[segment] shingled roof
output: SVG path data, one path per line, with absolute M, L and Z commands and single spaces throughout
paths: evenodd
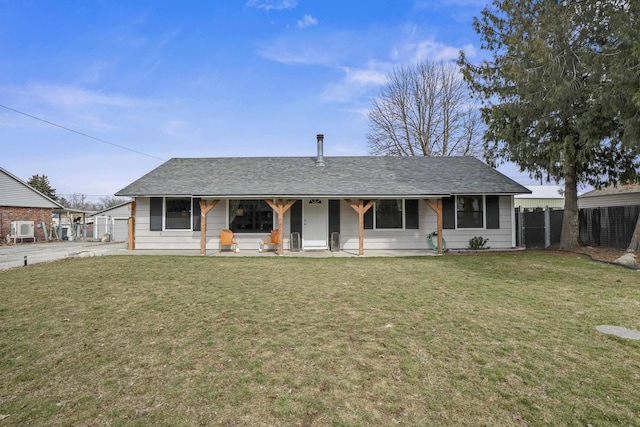
M 475 158 L 471 157 L 416 157 L 362 156 L 358 157 L 324 157 L 324 166 L 317 166 L 315 157 L 257 157 L 235 158 L 173 158 L 116 193 L 117 196 L 143 197 L 148 196 L 163 196 L 254 197 L 358 197 L 362 198 L 447 196 L 457 194 L 485 194 L 504 195 L 530 193 L 528 189 Z
M 612 185 L 604 187 L 600 189 L 595 189 L 583 194 L 578 197 L 582 198 L 587 198 L 594 197 L 615 195 L 619 194 L 640 193 L 640 184 L 636 183 L 626 184 Z

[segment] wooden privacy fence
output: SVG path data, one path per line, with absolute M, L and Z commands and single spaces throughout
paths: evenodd
M 640 211 L 640 205 L 627 206 L 579 209 L 579 242 L 584 245 L 612 247 L 626 249 L 629 245 Z M 528 248 L 544 248 L 560 242 L 564 210 L 546 208 L 532 211 L 522 211 L 516 210 L 516 229 L 518 246 L 524 246 Z
M 630 243 L 640 211 L 640 205 L 632 206 L 619 206 L 613 207 L 580 209 L 580 240 L 582 244 L 596 246 L 605 246 L 626 249 Z

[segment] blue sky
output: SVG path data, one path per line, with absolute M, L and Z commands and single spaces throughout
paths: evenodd
M 288 156 L 316 155 L 316 133 L 325 133 L 325 155 L 368 155 L 366 110 L 384 85 L 386 76 L 395 66 L 410 65 L 426 59 L 455 60 L 462 48 L 471 59 L 480 59 L 479 38 L 470 25 L 486 2 L 482 0 L 364 0 L 360 1 L 308 0 L 124 1 L 0 0 L 0 104 L 108 142 L 100 142 L 0 107 L 1 166 L 25 181 L 35 174 L 46 174 L 59 195 L 82 193 L 90 199 L 111 195 L 171 157 Z M 536 183 L 512 167 L 500 170 L 524 184 Z

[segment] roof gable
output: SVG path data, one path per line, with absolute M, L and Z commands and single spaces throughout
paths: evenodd
M 50 208 L 58 208 L 63 206 L 46 196 L 12 174 L 4 169 L 0 167 L 0 206 L 21 207 Z
M 108 214 L 128 213 L 130 207 L 131 201 L 127 201 L 106 208 L 96 212 L 92 213 L 91 216 L 98 216 Z

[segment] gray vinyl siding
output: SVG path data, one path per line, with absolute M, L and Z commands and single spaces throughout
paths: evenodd
M 365 230 L 364 239 L 364 249 L 374 250 L 378 249 L 407 250 L 429 249 L 427 235 L 437 229 L 437 218 L 435 212 L 421 199 L 419 205 L 419 229 L 391 230 Z M 187 230 L 149 231 L 149 198 L 136 198 L 135 245 L 136 250 L 179 250 L 200 251 L 200 232 Z M 512 196 L 500 196 L 500 229 L 466 230 L 444 230 L 443 235 L 449 249 L 463 249 L 467 247 L 469 239 L 474 236 L 481 236 L 489 239 L 488 245 L 492 248 L 513 248 Z M 344 200 L 340 200 L 340 237 L 342 250 L 357 251 L 359 235 L 358 228 L 358 215 Z M 228 200 L 222 200 L 207 214 L 207 251 L 218 251 L 219 232 L 228 226 Z M 258 251 L 260 239 L 265 235 L 258 233 L 235 233 L 240 251 Z M 283 244 L 285 249 L 289 249 L 290 233 L 290 215 L 288 211 L 283 218 Z M 277 216 L 274 214 L 274 228 L 277 228 Z
M 505 249 L 515 247 L 515 228 L 513 222 L 513 208 L 511 196 L 501 196 L 499 203 L 499 215 L 500 229 L 447 229 L 443 230 L 443 237 L 445 238 L 448 249 L 466 249 L 469 243 L 469 239 L 475 236 L 481 236 L 489 239 L 487 246 L 493 249 Z M 433 229 L 435 231 L 435 222 Z
M 364 250 L 389 249 L 428 249 L 427 235 L 431 232 L 430 224 L 433 224 L 435 230 L 436 218 L 435 214 L 422 199 L 419 203 L 419 229 L 400 229 L 388 230 L 364 229 Z M 341 233 L 340 237 L 341 245 L 341 249 L 349 251 L 358 251 L 359 245 L 358 214 L 343 200 L 340 201 L 341 210 L 340 214 L 341 220 Z
M 128 219 L 124 218 L 114 218 L 113 226 L 112 231 L 113 234 L 112 239 L 115 241 L 119 241 L 123 242 L 127 241 L 128 237 Z
M 115 241 L 127 241 L 128 237 L 128 219 L 131 214 L 131 204 L 128 203 L 123 205 L 104 210 L 97 214 L 92 215 L 94 223 L 93 236 L 96 239 L 101 239 L 105 233 L 112 233 L 111 238 Z
M 191 250 L 198 251 L 200 247 L 200 232 L 196 231 L 186 230 L 150 231 L 150 198 L 136 198 L 135 227 L 135 250 Z M 209 223 L 207 228 L 209 229 Z
M 150 207 L 149 198 L 136 198 L 135 245 L 136 250 L 183 250 L 200 251 L 200 232 L 188 230 L 174 230 L 150 231 Z M 228 228 L 228 200 L 220 200 L 216 206 L 208 213 L 206 234 L 207 238 L 206 251 L 218 251 L 220 230 Z M 235 233 L 240 250 L 258 250 L 260 240 L 265 235 L 258 233 Z M 288 211 L 284 219 L 284 229 L 283 240 L 284 248 L 288 249 L 290 232 Z M 273 227 L 278 227 L 276 222 Z
M 0 206 L 15 207 L 50 208 L 60 207 L 27 185 L 0 171 Z
M 374 250 L 379 249 L 406 250 L 429 249 L 428 235 L 437 230 L 437 217 L 435 212 L 421 199 L 419 205 L 420 218 L 419 229 L 391 230 L 364 230 L 364 249 Z M 470 238 L 474 236 L 481 236 L 489 239 L 488 245 L 492 248 L 512 248 L 514 243 L 511 196 L 500 196 L 500 229 L 468 230 L 463 229 L 455 230 L 443 230 L 443 237 L 445 238 L 448 249 L 466 249 Z M 345 202 L 341 200 L 341 247 L 345 250 L 358 250 L 358 217 L 355 211 Z
M 130 216 L 130 212 L 131 204 L 125 204 L 111 209 L 107 209 L 98 214 L 101 216 L 118 217 L 128 218 Z
M 624 193 L 609 195 L 578 198 L 578 206 L 580 209 L 587 208 L 621 206 L 632 206 L 640 204 L 640 192 L 631 192 L 629 193 Z

